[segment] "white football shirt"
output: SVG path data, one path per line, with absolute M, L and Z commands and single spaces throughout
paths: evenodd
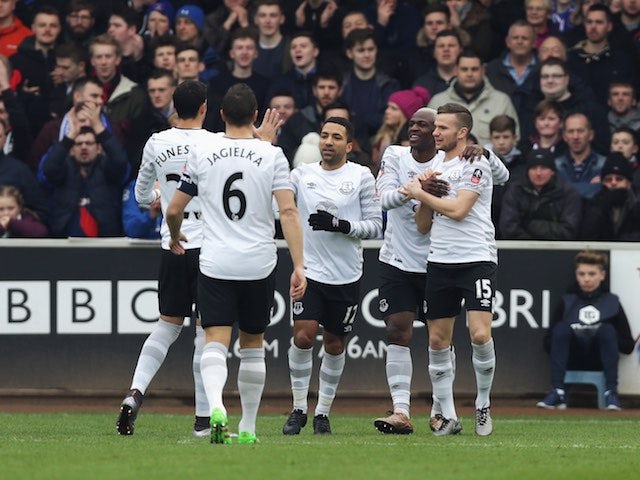
M 161 207 L 163 218 L 161 227 L 162 249 L 169 250 L 170 233 L 165 220 L 166 209 L 175 191 L 185 167 L 187 158 L 192 155 L 196 144 L 208 142 L 213 138 L 218 135 L 203 129 L 193 129 L 171 128 L 152 135 L 146 143 L 143 152 L 142 159 L 135 186 L 135 196 L 138 203 L 146 206 L 155 200 L 155 195 L 153 191 L 154 183 L 158 179 L 161 195 Z M 189 204 L 185 210 L 186 214 L 182 224 L 182 231 L 188 240 L 183 246 L 188 249 L 200 248 L 202 241 L 202 227 L 200 201 L 196 196 Z
M 446 198 L 456 198 L 459 191 L 468 190 L 475 192 L 479 197 L 465 218 L 459 221 L 455 220 L 434 211 L 433 224 L 431 230 L 431 244 L 427 261 L 449 264 L 454 264 L 487 261 L 497 263 L 497 252 L 494 227 L 491 218 L 491 205 L 493 182 L 489 161 L 484 157 L 471 163 L 458 157 L 444 162 L 444 155 L 438 155 L 434 160 L 431 168 L 435 171 L 443 172 L 440 178 L 450 183 L 450 191 Z
M 272 205 L 273 191 L 290 189 L 288 162 L 280 148 L 258 139 L 234 139 L 221 135 L 196 147 L 195 154 L 190 157 L 178 188 L 189 195 L 198 194 L 202 208 L 204 234 L 200 257 L 200 269 L 203 274 L 213 278 L 231 280 L 256 280 L 266 278 L 276 266 L 277 254 L 274 237 L 275 223 Z
M 382 219 L 379 199 L 375 190 L 375 181 L 369 168 L 347 161 L 342 167 L 334 170 L 324 170 L 320 163 L 302 164 L 291 172 L 291 178 L 303 227 L 304 245 L 304 260 L 306 276 L 311 279 L 325 284 L 338 285 L 355 282 L 361 277 L 363 260 L 360 239 L 380 237 L 382 228 Z M 340 219 L 349 221 L 351 226 L 350 232 L 346 234 L 339 232 L 313 231 L 308 222 L 309 215 L 323 209 Z
M 387 224 L 384 236 L 384 241 L 379 253 L 379 260 L 406 272 L 425 273 L 427 266 L 427 257 L 430 241 L 430 234 L 420 234 L 415 223 L 415 212 L 420 202 L 413 199 L 404 202 L 404 196 L 397 191 L 412 178 L 420 174 L 432 165 L 433 159 L 423 163 L 416 161 L 411 153 L 411 148 L 407 146 L 388 146 L 384 153 L 376 185 L 380 197 L 383 210 L 387 211 Z

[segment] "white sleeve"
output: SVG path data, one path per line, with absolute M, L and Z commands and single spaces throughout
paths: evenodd
M 500 158 L 491 150 L 487 149 L 490 154 L 488 159 L 491 168 L 491 172 L 493 179 L 494 185 L 502 185 L 506 183 L 509 179 L 510 173 L 508 169 L 504 164 Z
M 137 177 L 135 185 L 135 198 L 139 205 L 148 205 L 160 197 L 159 191 L 153 189 L 156 178 L 156 172 L 153 165 L 154 153 L 152 137 L 147 141 L 143 150 L 141 165 Z
M 376 182 L 376 188 L 380 197 L 381 209 L 387 211 L 401 206 L 406 203 L 405 196 L 401 194 L 398 190 L 402 185 L 400 185 L 398 170 L 399 162 L 399 158 L 398 151 L 394 148 L 387 147 L 384 152 L 381 163 L 381 167 Z
M 350 222 L 351 229 L 348 236 L 363 239 L 372 239 L 381 238 L 382 234 L 382 214 L 378 195 L 376 194 L 375 181 L 372 174 L 367 168 L 363 168 L 363 175 L 360 187 L 360 204 L 362 221 Z

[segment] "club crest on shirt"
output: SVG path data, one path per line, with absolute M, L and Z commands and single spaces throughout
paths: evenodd
M 475 169 L 472 175 L 471 179 L 471 183 L 476 184 L 480 183 L 482 176 L 482 171 L 479 169 Z
M 459 170 L 454 170 L 448 175 L 448 179 L 447 179 L 449 182 L 450 183 L 458 182 L 461 178 L 461 171 Z
M 351 194 L 355 189 L 355 186 L 353 182 L 349 181 L 345 182 L 343 182 L 339 189 L 339 192 L 345 195 Z
M 579 310 L 578 315 L 580 322 L 587 325 L 591 325 L 596 323 L 600 321 L 600 312 L 597 308 L 592 305 L 589 305 L 584 307 Z
M 385 312 L 388 310 L 389 306 L 386 299 L 380 299 L 379 304 L 379 308 L 380 312 L 384 313 Z
M 303 303 L 301 302 L 294 302 L 293 305 L 293 313 L 296 315 L 300 315 L 303 311 L 304 310 Z

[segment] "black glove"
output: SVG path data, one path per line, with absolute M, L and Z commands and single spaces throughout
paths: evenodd
M 348 221 L 339 219 L 327 212 L 319 209 L 316 213 L 312 213 L 309 217 L 308 222 L 314 231 L 316 230 L 336 232 L 340 232 L 346 234 L 350 233 L 351 226 Z

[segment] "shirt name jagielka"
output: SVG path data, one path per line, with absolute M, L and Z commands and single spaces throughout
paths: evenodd
M 260 167 L 262 161 L 262 157 L 254 158 L 257 154 L 252 150 L 237 146 L 229 147 L 222 148 L 216 152 L 214 152 L 205 159 L 210 163 L 211 167 L 219 160 L 230 157 L 243 158 Z

